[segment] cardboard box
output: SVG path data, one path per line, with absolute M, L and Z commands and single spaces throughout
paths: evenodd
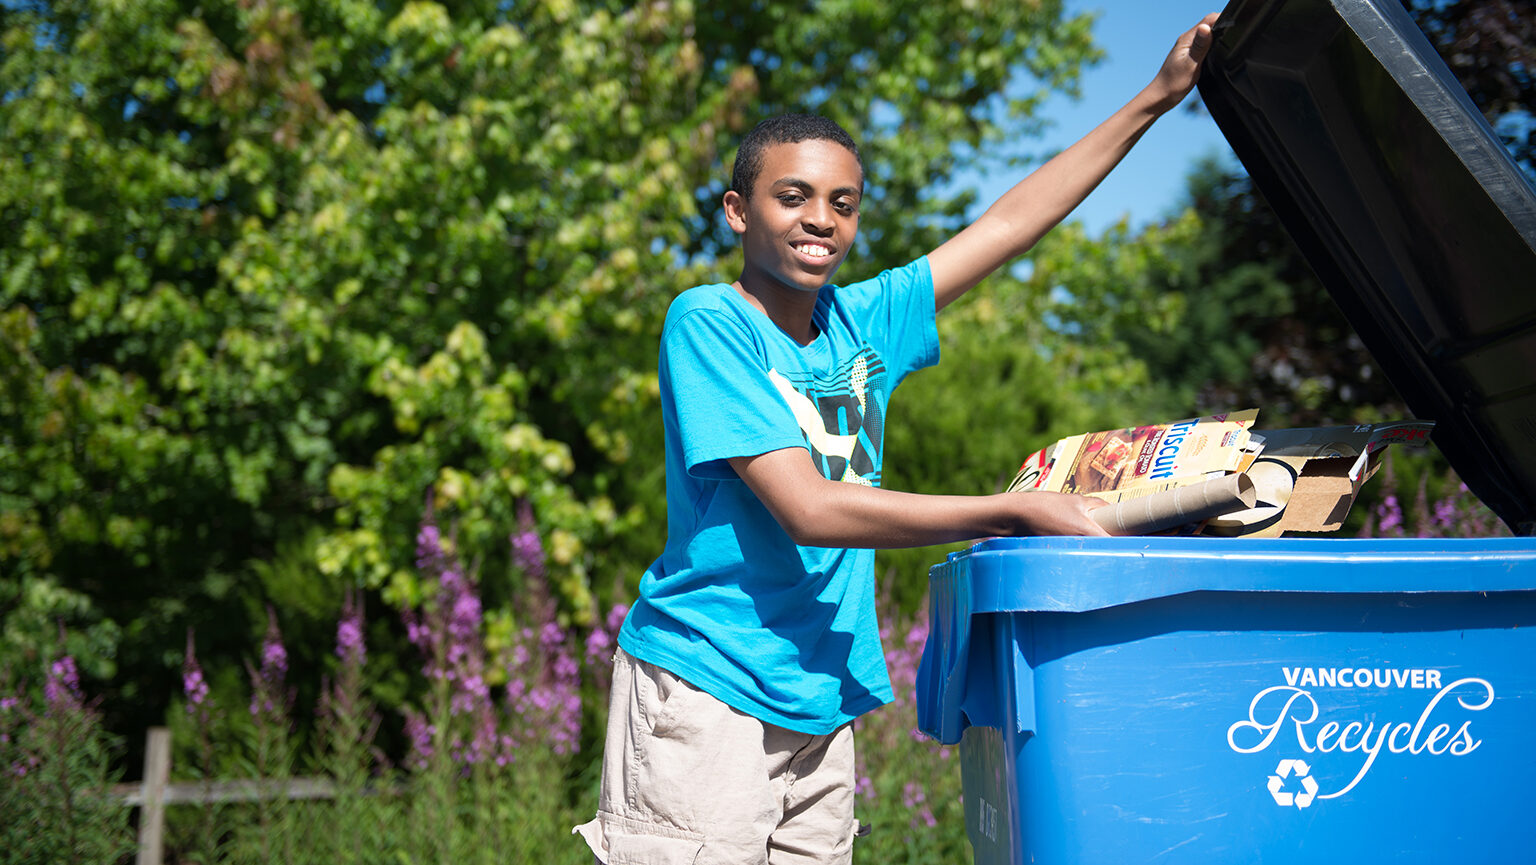
M 1427 445 L 1434 423 L 1417 421 L 1349 426 L 1253 431 L 1253 437 L 1263 439 L 1263 450 L 1246 471 L 1254 483 L 1258 502 L 1253 509 L 1210 520 L 1204 531 L 1209 534 L 1273 537 L 1292 532 L 1315 533 L 1340 530 L 1363 484 L 1379 469 L 1385 449 L 1390 444 Z

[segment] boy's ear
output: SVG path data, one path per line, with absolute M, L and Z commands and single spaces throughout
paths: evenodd
M 727 222 L 735 233 L 744 233 L 746 228 L 746 200 L 736 190 L 727 190 L 723 196 L 722 201 Z

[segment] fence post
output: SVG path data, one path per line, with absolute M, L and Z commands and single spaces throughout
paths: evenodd
M 152 727 L 147 731 L 138 834 L 137 865 L 162 865 L 163 855 L 164 796 L 169 775 L 170 755 L 170 731 L 163 727 Z

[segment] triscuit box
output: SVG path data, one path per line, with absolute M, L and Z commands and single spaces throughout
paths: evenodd
M 1258 501 L 1254 508 L 1209 521 L 1204 531 L 1209 534 L 1276 537 L 1289 532 L 1318 533 L 1339 530 L 1363 484 L 1379 469 L 1383 452 L 1389 444 L 1427 445 L 1434 423 L 1415 421 L 1348 426 L 1256 431 L 1252 435 L 1263 440 L 1262 454 L 1245 470 L 1255 485 Z

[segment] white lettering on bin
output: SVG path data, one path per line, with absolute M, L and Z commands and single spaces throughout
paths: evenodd
M 1306 754 L 1364 754 L 1364 758 L 1350 782 L 1335 792 L 1319 793 L 1311 782 L 1303 794 L 1282 790 L 1293 770 L 1308 766 L 1301 760 L 1282 761 L 1275 774 L 1270 776 L 1269 791 L 1279 804 L 1290 805 L 1337 798 L 1349 792 L 1367 775 L 1382 752 L 1415 756 L 1466 756 L 1479 748 L 1483 740 L 1473 735 L 1472 720 L 1446 716 L 1458 706 L 1467 712 L 1480 712 L 1492 706 L 1495 691 L 1489 680 L 1473 677 L 1462 678 L 1440 687 L 1413 721 L 1377 720 L 1373 711 L 1364 720 L 1322 721 L 1322 709 L 1313 694 L 1300 684 L 1335 678 L 1339 687 L 1420 687 L 1417 682 L 1440 684 L 1442 671 L 1353 668 L 1285 668 L 1281 668 L 1287 684 L 1268 687 L 1256 693 L 1248 705 L 1248 717 L 1229 726 L 1226 742 L 1235 753 L 1250 754 L 1266 750 L 1278 741 L 1288 743 L 1287 729 L 1294 733 L 1296 747 Z M 1454 701 L 1444 699 L 1462 688 Z
M 979 829 L 979 834 L 991 841 L 996 842 L 998 816 L 998 809 L 983 798 L 978 797 Z
M 1437 690 L 1441 688 L 1441 670 L 1435 669 L 1399 668 L 1307 667 L 1281 667 L 1286 684 L 1293 687 L 1307 688 L 1320 687 L 1422 689 Z

